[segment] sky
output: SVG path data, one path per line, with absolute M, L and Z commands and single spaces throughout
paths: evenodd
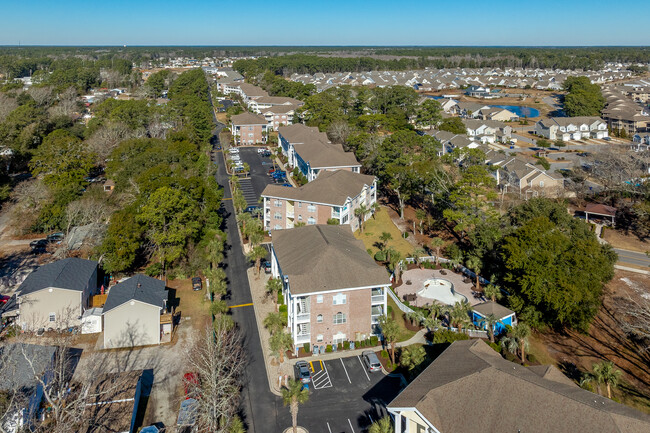
M 622 0 L 614 2 L 602 0 L 492 1 L 459 0 L 400 1 L 390 0 L 358 1 L 322 0 L 318 1 L 196 0 L 130 0 L 104 1 L 34 0 L 27 2 L 0 0 L 0 45 L 290 45 L 365 45 L 369 46 L 396 45 L 545 46 L 624 45 L 650 45 L 650 33 L 641 18 L 650 16 L 650 1 Z

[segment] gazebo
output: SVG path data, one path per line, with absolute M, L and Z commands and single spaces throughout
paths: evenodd
M 600 219 L 605 219 L 610 220 L 613 227 L 615 224 L 615 218 L 617 210 L 616 208 L 602 204 L 592 203 L 588 203 L 583 211 L 585 215 L 586 222 L 589 222 L 590 215 Z

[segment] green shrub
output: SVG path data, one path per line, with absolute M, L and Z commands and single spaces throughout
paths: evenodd
M 162 271 L 162 266 L 161 264 L 157 262 L 150 265 L 145 269 L 145 273 L 149 276 L 151 277 L 155 277 L 161 275 Z
M 393 306 L 389 305 L 388 304 L 387 309 L 388 316 L 392 316 L 392 307 Z
M 328 344 L 326 347 L 326 353 L 331 353 L 332 351 L 332 345 Z
M 501 353 L 501 345 L 500 343 L 496 343 L 488 342 L 489 346 L 494 350 L 499 353 Z
M 349 350 L 350 348 L 350 343 L 349 341 L 345 341 L 343 344 L 343 349 L 345 350 Z
M 380 354 L 381 357 L 385 359 L 388 359 L 389 357 L 388 351 L 386 350 L 382 350 Z
M 279 308 L 279 312 L 283 313 L 287 313 L 288 311 L 288 309 L 287 305 L 280 305 Z
M 278 305 L 283 305 L 284 303 L 284 297 L 282 293 L 278 293 L 277 300 Z
M 310 343 L 304 343 L 303 345 L 303 349 L 305 353 L 310 353 Z
M 370 339 L 368 339 L 364 340 L 364 342 L 366 347 L 370 347 L 371 345 Z
M 343 347 L 342 343 L 338 343 L 337 346 L 337 351 L 341 351 L 343 348 Z
M 382 251 L 378 251 L 374 256 L 374 260 L 381 262 L 385 261 L 386 259 L 386 253 Z
M 463 333 L 460 333 L 445 329 L 444 330 L 440 330 L 434 333 L 433 342 L 434 344 L 445 343 L 451 343 L 458 340 L 465 340 L 469 339 L 469 336 Z
M 374 346 L 378 345 L 379 340 L 378 337 L 379 336 L 371 336 L 370 339 L 370 343 L 373 347 Z
M 527 354 L 527 358 L 528 362 L 532 363 L 536 363 L 538 362 L 535 356 L 536 355 L 531 354 Z
M 409 233 L 408 232 L 404 232 L 403 234 L 403 238 L 406 239 L 409 237 Z

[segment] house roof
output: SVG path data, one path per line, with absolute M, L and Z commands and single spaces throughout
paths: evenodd
M 51 363 L 57 348 L 53 346 L 44 346 L 20 343 L 11 343 L 0 347 L 0 356 L 2 359 L 2 373 L 0 376 L 0 390 L 9 391 L 21 390 L 28 392 L 38 384 L 33 375 L 42 376 L 51 367 Z M 32 365 L 31 367 L 25 358 L 31 359 Z
M 305 143 L 298 143 L 294 144 L 294 149 L 299 156 L 313 168 L 336 167 L 340 167 L 361 166 L 353 152 L 345 152 L 341 144 L 330 144 L 319 141 L 309 141 Z
M 348 198 L 353 198 L 357 196 L 366 185 L 372 185 L 375 180 L 374 176 L 355 173 L 344 170 L 339 170 L 335 171 L 327 171 L 321 172 L 315 180 L 297 188 L 289 188 L 273 184 L 267 185 L 261 196 L 274 197 L 299 201 L 343 206 Z
M 321 132 L 315 127 L 309 127 L 303 124 L 298 123 L 286 126 L 282 126 L 278 128 L 278 133 L 284 137 L 289 143 L 293 144 L 300 143 L 304 143 L 311 140 L 317 140 L 325 143 L 329 143 L 329 141 L 326 134 Z
M 543 371 L 539 368 L 529 369 L 504 359 L 480 339 L 455 342 L 448 348 L 398 396 L 389 404 L 388 408 L 415 408 L 441 432 L 468 433 L 478 431 L 501 431 L 535 433 L 571 433 L 579 431 L 601 431 L 627 433 L 640 433 L 650 431 L 650 416 L 580 388 L 559 378 L 559 372 Z M 467 407 L 472 407 L 472 412 L 481 416 L 467 416 Z
M 347 225 L 313 225 L 284 230 L 272 230 L 273 248 L 283 275 L 288 276 L 291 293 L 296 294 L 330 291 L 351 288 L 387 285 L 390 283 L 388 274 L 368 255 L 362 242 L 356 239 Z
M 603 204 L 590 203 L 586 205 L 586 206 L 584 211 L 590 213 L 609 216 L 615 216 L 617 211 L 615 207 L 608 206 Z
M 137 274 L 110 288 L 108 294 L 106 302 L 103 308 L 103 314 L 129 301 L 134 300 L 162 308 L 164 308 L 168 295 L 164 282 L 160 280 L 140 274 Z
M 487 301 L 473 306 L 472 309 L 473 310 L 481 315 L 481 316 L 486 317 L 492 314 L 498 319 L 502 319 L 515 313 L 513 311 L 495 302 L 491 301 Z
M 231 121 L 233 125 L 239 126 L 244 125 L 266 125 L 267 121 L 264 117 L 253 113 L 245 112 L 231 117 Z
M 85 290 L 91 277 L 97 268 L 97 262 L 95 261 L 76 258 L 66 258 L 41 266 L 29 275 L 20 286 L 18 290 L 21 296 L 32 293 L 51 287 L 79 291 Z

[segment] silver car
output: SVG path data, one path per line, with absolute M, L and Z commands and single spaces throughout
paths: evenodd
M 382 367 L 380 362 L 375 352 L 371 351 L 363 351 L 362 355 L 364 362 L 367 368 L 370 372 L 374 372 L 381 371 Z

